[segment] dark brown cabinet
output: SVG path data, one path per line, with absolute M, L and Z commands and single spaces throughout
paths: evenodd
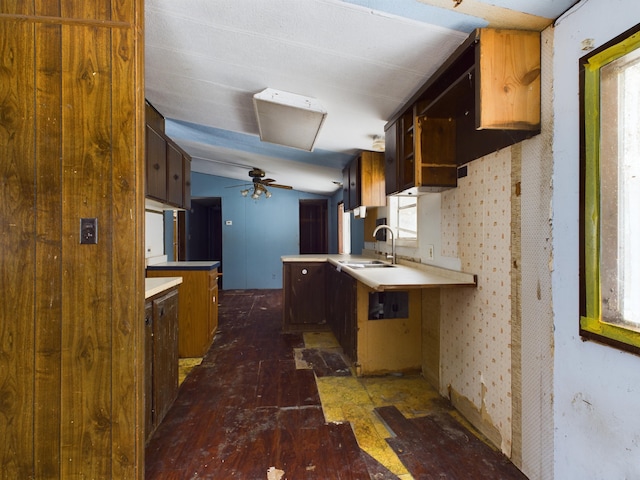
M 328 330 L 326 319 L 326 307 L 327 299 L 326 295 L 325 268 L 326 262 L 283 262 L 283 302 L 284 306 L 283 315 L 283 331 L 309 331 Z
M 344 352 L 352 362 L 357 362 L 357 281 L 349 275 L 343 272 L 339 271 L 331 263 L 326 263 L 327 299 L 327 318 L 331 329 L 342 348 Z
M 343 170 L 343 199 L 346 212 L 362 206 L 371 207 L 383 206 L 386 204 L 385 187 L 385 173 L 384 154 L 379 152 L 363 151 Z
M 145 416 L 146 439 L 150 437 L 164 417 L 177 396 L 178 387 L 178 291 L 176 288 L 147 300 L 145 307 Z
M 147 124 L 146 129 L 146 196 L 162 201 L 166 201 L 167 195 L 167 157 L 166 159 L 167 143 L 163 135 L 159 133 Z
M 167 144 L 167 175 L 166 179 L 167 185 L 167 193 L 166 197 L 169 204 L 176 205 L 182 205 L 183 201 L 183 190 L 184 186 L 183 169 L 183 156 L 181 151 L 173 143 L 169 142 Z
M 165 204 L 186 209 L 191 207 L 191 186 L 190 181 L 191 157 L 164 133 L 164 117 L 147 102 L 145 111 L 146 115 L 146 173 L 145 192 L 147 197 Z
M 416 193 L 423 191 L 438 191 L 456 186 L 458 166 L 533 136 L 540 132 L 540 32 L 483 28 L 475 30 L 441 67 L 390 120 L 385 127 L 386 141 L 386 193 L 391 194 L 416 189 Z

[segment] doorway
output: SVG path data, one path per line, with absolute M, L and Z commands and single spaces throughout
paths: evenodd
M 192 199 L 191 204 L 191 208 L 185 212 L 184 233 L 185 257 L 187 261 L 204 261 L 211 260 L 220 261 L 220 266 L 218 270 L 221 274 L 223 269 L 222 260 L 222 224 L 221 201 L 221 197 L 204 198 Z M 221 283 L 223 277 L 219 277 Z
M 328 253 L 328 204 L 327 200 L 299 200 L 299 225 L 300 247 L 300 254 L 314 254 L 319 253 L 324 254 Z

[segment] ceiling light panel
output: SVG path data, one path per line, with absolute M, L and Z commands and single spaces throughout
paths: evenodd
M 327 114 L 317 100 L 299 95 L 268 88 L 263 91 L 254 95 L 253 99 L 261 140 L 267 142 L 296 148 L 308 151 L 312 151 Z

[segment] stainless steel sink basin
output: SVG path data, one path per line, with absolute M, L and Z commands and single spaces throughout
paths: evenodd
M 396 266 L 379 260 L 353 260 L 347 261 L 343 260 L 338 262 L 342 265 L 351 268 L 380 268 L 393 267 Z

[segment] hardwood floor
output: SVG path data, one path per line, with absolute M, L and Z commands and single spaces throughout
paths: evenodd
M 386 440 L 410 473 L 399 477 L 361 449 L 349 422 L 326 422 L 315 379 L 328 375 L 345 375 L 344 366 L 331 355 L 320 358 L 316 352 L 306 352 L 302 334 L 281 334 L 282 308 L 282 292 L 277 290 L 220 291 L 219 329 L 212 346 L 200 365 L 194 368 L 180 387 L 178 398 L 148 443 L 146 450 L 146 479 L 265 479 L 269 480 L 332 479 L 377 479 L 382 480 L 404 478 L 437 479 L 525 479 L 523 475 L 501 455 L 442 415 L 423 417 L 430 430 L 414 419 L 407 419 L 393 406 L 376 408 L 377 413 L 396 436 Z M 296 368 L 294 350 L 304 359 L 318 366 L 316 370 Z M 437 433 L 437 425 L 443 426 L 443 432 Z

